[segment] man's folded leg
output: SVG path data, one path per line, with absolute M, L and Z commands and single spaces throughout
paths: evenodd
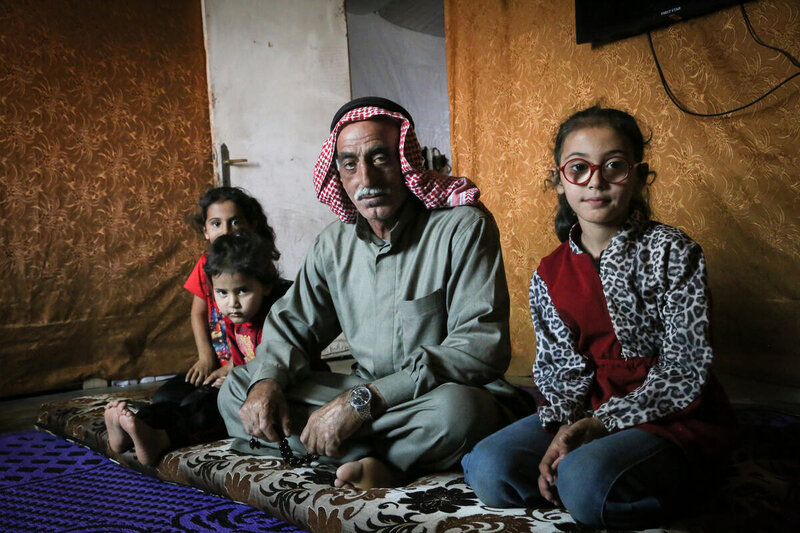
M 403 472 L 410 470 L 441 471 L 453 468 L 472 447 L 483 438 L 509 423 L 512 419 L 506 409 L 485 389 L 450 383 L 446 383 L 420 397 L 390 408 L 377 419 L 366 423 L 344 446 L 344 455 L 339 460 L 322 457 L 321 461 L 337 464 L 353 461 L 366 457 L 374 457 Z M 311 413 L 343 392 L 366 381 L 356 376 L 323 372 L 312 372 L 307 379 L 284 391 L 290 411 L 292 435 L 288 442 L 296 453 L 307 453 L 298 438 Z M 244 432 L 237 412 L 246 399 L 250 378 L 245 365 L 234 369 L 227 377 L 220 392 L 218 404 L 230 436 L 235 437 L 234 449 L 249 453 L 277 455 L 277 445 L 260 440 L 261 448 L 252 449 L 249 445 L 251 436 Z
M 376 448 L 376 456 L 399 470 L 442 471 L 451 469 L 457 465 L 463 455 L 470 451 L 477 442 L 512 421 L 511 416 L 492 394 L 482 388 L 450 383 L 446 383 L 418 398 L 390 408 L 379 418 L 372 423 L 369 429 Z

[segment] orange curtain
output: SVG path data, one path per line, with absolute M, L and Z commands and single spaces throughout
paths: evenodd
M 187 229 L 184 219 L 199 195 L 213 180 L 201 8 L 199 0 L 140 0 L 135 2 L 26 0 L 0 3 L 0 303 L 3 315 L 0 327 L 0 397 L 70 386 L 87 377 L 130 378 L 174 372 L 185 368 L 195 352 L 189 322 L 190 296 L 181 286 L 204 244 Z
M 646 158 L 659 176 L 650 190 L 655 219 L 683 229 L 704 247 L 713 297 L 713 330 L 717 368 L 733 373 L 800 386 L 800 103 L 800 78 L 795 79 L 752 108 L 724 118 L 698 118 L 682 113 L 668 99 L 662 87 L 644 34 L 599 47 L 575 44 L 574 2 L 542 0 L 446 0 L 446 35 L 454 174 L 469 176 L 480 185 L 485 202 L 499 222 L 512 300 L 513 361 L 510 375 L 528 375 L 535 353 L 535 338 L 528 310 L 527 290 L 531 275 L 541 259 L 558 244 L 552 224 L 556 193 L 543 188 L 548 169 L 552 167 L 552 143 L 559 123 L 573 112 L 597 103 L 630 111 L 652 139 Z M 757 45 L 749 35 L 738 6 L 652 32 L 654 44 L 671 87 L 682 102 L 697 111 L 720 111 L 747 103 L 798 70 L 782 55 Z M 791 0 L 765 0 L 745 4 L 757 33 L 765 42 L 781 46 L 800 58 L 800 6 Z

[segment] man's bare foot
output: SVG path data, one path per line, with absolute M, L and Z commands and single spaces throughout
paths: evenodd
M 121 428 L 119 421 L 120 415 L 123 411 L 127 411 L 126 401 L 112 400 L 105 406 L 104 418 L 108 436 L 108 444 L 111 450 L 118 453 L 125 452 L 133 446 L 132 438 Z
M 346 463 L 340 466 L 336 472 L 336 479 L 334 483 L 335 487 L 351 487 L 362 489 L 393 487 L 399 486 L 403 484 L 403 477 L 401 473 L 377 459 L 372 457 L 367 457 L 359 460 Z
M 157 429 L 153 428 L 137 417 L 130 411 L 126 409 L 120 414 L 119 421 L 120 425 L 131 437 L 137 458 L 140 463 L 152 466 L 156 464 L 170 447 L 170 440 L 165 430 Z

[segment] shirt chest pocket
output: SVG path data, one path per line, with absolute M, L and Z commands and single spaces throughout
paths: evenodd
M 403 352 L 407 355 L 413 351 L 421 345 L 430 344 L 439 345 L 446 336 L 447 315 L 443 288 L 417 299 L 400 302 L 398 306 L 402 331 Z

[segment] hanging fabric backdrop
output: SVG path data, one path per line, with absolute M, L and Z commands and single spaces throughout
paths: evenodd
M 184 220 L 200 193 L 212 183 L 205 57 L 200 2 L 192 0 L 118 2 L 99 0 L 67 2 L 30 0 L 0 3 L 0 281 L 0 397 L 70 386 L 88 377 L 131 378 L 174 372 L 187 367 L 195 350 L 188 318 L 191 299 L 182 284 L 205 245 L 187 229 Z
M 556 195 L 542 186 L 552 162 L 552 142 L 559 123 L 571 113 L 597 103 L 630 111 L 652 138 L 646 157 L 658 175 L 651 193 L 655 219 L 681 228 L 702 245 L 706 254 L 713 300 L 713 334 L 719 370 L 800 386 L 800 76 L 754 107 L 725 118 L 697 118 L 682 113 L 668 99 L 662 87 L 644 34 L 600 47 L 575 44 L 574 2 L 542 0 L 446 0 L 446 34 L 454 174 L 469 176 L 481 186 L 484 201 L 498 218 L 512 299 L 512 328 L 514 356 L 510 375 L 528 374 L 535 354 L 535 338 L 528 310 L 527 293 L 530 277 L 540 260 L 558 244 L 551 224 Z M 750 37 L 738 6 L 652 32 L 654 44 L 669 83 L 680 100 L 694 110 L 721 111 L 750 101 L 798 70 L 782 55 L 757 45 Z M 800 4 L 790 0 L 764 0 L 745 4 L 755 30 L 764 42 L 780 46 L 800 58 Z

